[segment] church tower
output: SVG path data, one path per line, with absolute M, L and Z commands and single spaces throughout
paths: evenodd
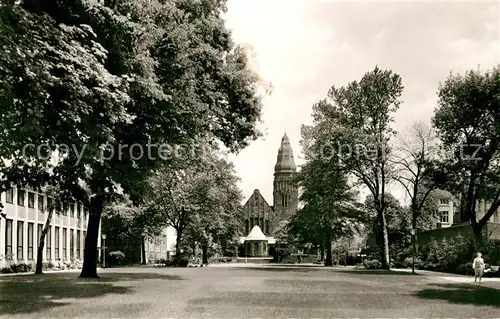
M 289 219 L 298 209 L 298 189 L 295 177 L 297 169 L 294 160 L 293 151 L 288 137 L 285 133 L 282 138 L 280 147 L 278 151 L 277 160 L 274 170 L 273 199 L 273 208 L 275 216 L 280 221 Z

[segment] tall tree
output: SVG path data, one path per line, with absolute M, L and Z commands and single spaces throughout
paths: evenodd
M 221 239 L 233 241 L 238 233 L 238 216 L 241 215 L 240 204 L 242 197 L 241 193 L 237 185 L 238 180 L 232 164 L 228 162 L 225 158 L 213 151 L 208 151 L 204 160 L 205 171 L 200 173 L 202 174 L 200 182 L 194 190 L 193 198 L 198 207 L 189 227 L 190 237 L 200 243 L 202 248 L 202 264 L 208 264 L 208 250 L 211 239 L 219 243 Z
M 406 248 L 407 240 L 410 234 L 408 229 L 411 224 L 411 211 L 407 207 L 403 207 L 399 201 L 391 193 L 387 193 L 385 197 L 387 229 L 390 247 L 399 248 Z M 369 217 L 367 225 L 370 232 L 370 239 L 375 241 L 376 245 L 380 250 L 384 243 L 383 237 L 381 237 L 380 223 L 378 221 L 376 208 L 374 199 L 372 195 L 369 195 L 365 201 L 365 205 Z M 395 252 L 393 252 L 393 259 L 396 259 Z
M 303 138 L 301 143 L 305 149 L 306 161 L 297 177 L 302 191 L 300 197 L 304 205 L 293 217 L 288 227 L 291 233 L 295 235 L 301 242 L 308 243 L 325 248 L 327 252 L 326 266 L 332 265 L 332 243 L 342 237 L 352 235 L 364 217 L 356 203 L 357 194 L 348 181 L 348 174 L 334 161 L 327 161 L 320 157 L 310 156 L 314 154 L 318 154 L 324 142 L 319 130 L 309 127 L 303 127 L 302 132 Z
M 225 6 L 224 1 L 145 1 L 79 1 L 25 1 L 18 5 L 0 7 L 3 30 L 0 37 L 3 48 L 0 58 L 0 83 L 2 123 L 0 157 L 12 159 L 8 165 L 2 164 L 1 171 L 8 182 L 21 183 L 35 187 L 46 184 L 57 185 L 76 200 L 84 202 L 90 212 L 81 277 L 97 277 L 96 267 L 98 230 L 104 205 L 119 191 L 128 194 L 133 201 L 138 201 L 143 194 L 147 179 L 164 158 L 165 149 L 158 145 L 188 143 L 209 132 L 233 150 L 238 150 L 259 134 L 255 125 L 260 116 L 260 101 L 256 95 L 255 78 L 246 69 L 246 60 L 241 51 L 234 47 L 222 16 Z
M 433 122 L 444 149 L 448 155 L 442 160 L 448 179 L 448 184 L 452 191 L 458 192 L 462 196 L 461 222 L 470 222 L 478 245 L 482 244 L 482 231 L 487 222 L 500 206 L 500 164 L 499 160 L 500 150 L 500 114 L 499 110 L 500 100 L 500 65 L 488 71 L 472 70 L 462 75 L 458 74 L 451 74 L 440 86 L 438 93 L 438 105 L 435 111 Z M 476 213 L 476 202 L 481 199 L 488 200 L 490 207 L 484 216 L 479 219 Z
M 403 187 L 405 194 L 409 200 L 409 208 L 411 212 L 412 246 L 413 256 L 417 256 L 416 247 L 416 243 L 417 221 L 423 212 L 428 212 L 428 207 L 437 207 L 438 204 L 435 190 L 444 184 L 440 175 L 433 162 L 437 158 L 438 152 L 437 138 L 433 129 L 425 123 L 421 122 L 414 122 L 408 131 L 399 136 L 398 144 L 395 149 L 393 155 L 395 167 L 393 178 L 399 185 Z M 414 261 L 412 268 L 414 272 Z
M 154 218 L 160 222 L 156 224 L 157 229 L 169 226 L 173 227 L 176 232 L 176 259 L 180 258 L 187 229 L 196 215 L 196 211 L 200 209 L 198 202 L 195 197 L 197 188 L 201 188 L 205 181 L 204 176 L 206 172 L 206 168 L 199 165 L 201 163 L 194 161 L 187 161 L 175 168 L 165 166 L 157 171 L 150 181 L 150 186 L 148 194 L 144 200 L 145 210 L 151 216 L 157 216 Z
M 141 245 L 141 260 L 144 265 L 146 262 L 145 241 L 161 235 L 162 228 L 157 225 L 163 225 L 163 220 L 159 219 L 157 215 L 153 214 L 143 206 L 138 206 L 133 203 L 127 195 L 122 196 L 116 196 L 114 200 L 108 202 L 103 212 L 102 229 L 106 231 L 107 239 L 107 246 L 110 247 L 115 243 L 119 243 L 120 250 L 125 249 L 133 255 L 138 246 Z M 133 260 L 133 256 L 129 259 Z M 126 258 L 129 258 L 126 253 Z
M 202 140 L 203 150 L 200 154 L 192 154 L 178 159 L 178 166 L 173 170 L 171 166 L 165 167 L 157 171 L 157 175 L 151 179 L 151 186 L 146 199 L 145 205 L 148 216 L 155 215 L 156 227 L 172 226 L 177 232 L 176 256 L 180 257 L 187 238 L 192 246 L 196 242 L 201 244 L 204 264 L 208 264 L 208 250 L 210 241 L 234 241 L 238 233 L 238 217 L 240 213 L 241 194 L 237 184 L 237 178 L 232 164 L 228 162 L 223 153 L 217 150 L 215 146 L 210 144 L 208 139 Z
M 388 70 L 382 70 L 376 67 L 373 71 L 366 73 L 359 82 L 355 81 L 350 83 L 346 86 L 338 88 L 332 87 L 328 93 L 328 97 L 313 106 L 313 117 L 316 125 L 322 132 L 323 150 L 319 155 L 324 158 L 327 152 L 330 160 L 338 161 L 358 184 L 366 187 L 374 198 L 375 207 L 383 241 L 381 252 L 381 261 L 384 268 L 389 269 L 389 246 L 385 213 L 386 206 L 385 197 L 391 174 L 390 149 L 389 142 L 395 133 L 391 127 L 394 112 L 398 109 L 401 102 L 400 99 L 403 89 L 401 77 Z M 331 150 L 326 152 L 326 148 Z

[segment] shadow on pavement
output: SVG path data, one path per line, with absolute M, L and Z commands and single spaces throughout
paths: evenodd
M 264 266 L 262 267 L 248 267 L 234 268 L 234 270 L 241 270 L 239 271 L 250 270 L 265 271 L 272 272 L 310 272 L 315 270 L 315 268 L 313 267 L 295 267 L 297 268 L 289 267 L 270 267 Z
M 274 264 L 270 264 L 274 267 L 289 267 L 308 268 L 316 268 L 320 269 L 325 267 L 324 265 L 314 264 L 282 264 L 272 263 Z
M 436 288 L 430 288 L 422 290 L 416 293 L 416 296 L 423 299 L 442 300 L 457 304 L 470 304 L 478 306 L 492 306 L 500 308 L 500 290 L 487 287 L 483 287 L 478 284 L 432 284 L 431 286 Z
M 79 279 L 82 280 L 89 281 L 93 281 L 97 283 L 102 282 L 109 282 L 130 281 L 153 280 L 184 280 L 181 276 L 174 275 L 170 275 L 155 273 L 103 273 L 105 274 L 100 274 L 100 278 L 94 279 Z
M 160 280 L 183 280 L 178 276 L 173 276 L 157 274 L 131 273 L 115 273 L 103 274 L 101 278 L 89 279 L 82 279 L 78 278 L 78 274 L 72 273 L 66 273 L 64 274 L 55 274 L 31 275 L 0 277 L 0 315 L 17 314 L 28 314 L 66 305 L 73 303 L 73 299 L 77 299 L 94 298 L 112 294 L 121 295 L 135 292 L 133 288 L 125 285 L 116 285 L 112 283 L 124 283 L 149 279 Z
M 410 272 L 403 271 L 383 270 L 348 270 L 337 269 L 333 270 L 336 271 L 349 274 L 360 275 L 385 275 L 406 276 L 415 276 L 419 274 L 413 274 Z

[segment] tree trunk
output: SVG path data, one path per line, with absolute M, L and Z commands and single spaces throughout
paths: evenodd
M 387 226 L 387 222 L 385 217 L 385 213 L 383 210 L 379 212 L 379 216 L 381 223 L 381 228 L 382 238 L 383 244 L 380 250 L 381 256 L 382 269 L 390 270 L 389 244 Z
M 332 253 L 332 242 L 330 238 L 326 244 L 326 250 L 327 250 L 325 263 L 323 264 L 326 266 L 333 266 Z
M 87 230 L 87 235 L 85 241 L 85 245 L 84 260 L 81 273 L 79 278 L 100 278 L 97 274 L 97 247 L 99 232 L 100 220 L 103 209 L 104 201 L 104 195 L 96 195 L 91 198 L 90 204 L 90 208 L 89 219 Z
M 181 228 L 177 228 L 176 231 L 177 235 L 175 248 L 176 250 L 175 254 L 175 258 L 176 260 L 180 260 L 181 250 L 182 247 L 181 246 L 182 235 L 183 229 Z
M 146 253 L 145 237 L 141 235 L 141 264 L 143 264 L 143 265 L 147 264 Z
M 482 233 L 482 227 L 478 227 L 476 224 L 475 228 L 473 225 L 474 244 L 474 248 L 476 252 L 477 252 L 483 249 L 484 247 L 484 239 Z
M 202 264 L 204 265 L 208 265 L 208 246 L 207 244 L 203 244 L 202 247 Z
M 46 221 L 39 240 L 39 245 L 37 249 L 37 260 L 35 274 L 42 274 L 43 272 L 43 252 L 45 244 L 45 239 L 49 229 L 54 210 L 53 208 L 49 208 L 50 210 L 48 213 Z
M 412 272 L 414 275 L 415 271 L 415 259 L 417 255 L 416 242 L 416 235 L 417 219 L 417 215 L 415 211 L 414 210 L 412 217 L 412 232 L 413 232 L 411 237 L 412 251 Z

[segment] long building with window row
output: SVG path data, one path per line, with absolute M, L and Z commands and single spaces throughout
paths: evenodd
M 32 190 L 14 187 L 1 194 L 1 200 L 4 207 L 2 211 L 4 217 L 0 219 L 0 266 L 6 262 L 35 262 L 41 233 L 46 222 L 48 212 L 46 210 L 52 203 L 53 199 L 45 194 L 36 192 Z M 43 252 L 43 260 L 49 262 L 61 261 L 68 262 L 83 260 L 84 246 L 88 221 L 88 211 L 79 203 L 64 203 L 61 211 L 54 212 L 47 235 Z M 101 247 L 101 238 L 99 229 L 98 246 Z

